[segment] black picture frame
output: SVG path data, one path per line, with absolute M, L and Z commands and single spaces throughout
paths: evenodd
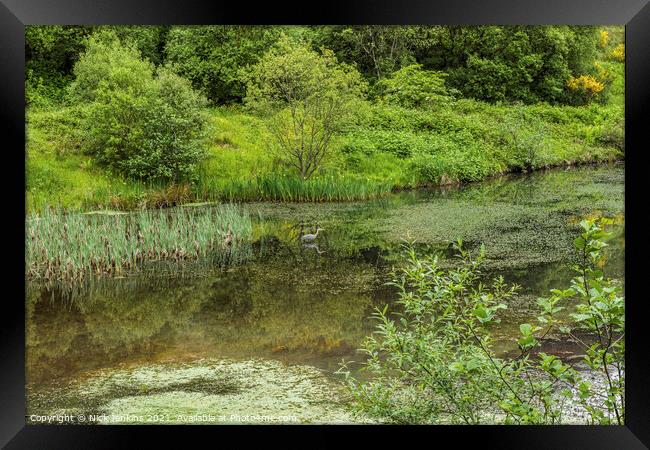
M 638 449 L 650 447 L 650 395 L 648 347 L 648 333 L 644 328 L 643 259 L 647 246 L 643 231 L 643 146 L 650 107 L 650 7 L 647 0 L 595 0 L 551 1 L 515 0 L 426 2 L 415 0 L 334 0 L 321 4 L 270 2 L 266 3 L 153 0 L 0 0 L 0 123 L 3 127 L 3 199 L 8 205 L 4 246 L 9 254 L 5 282 L 1 335 L 2 357 L 0 411 L 0 444 L 9 448 L 114 448 L 138 441 L 145 444 L 152 438 L 168 440 L 190 431 L 193 443 L 207 433 L 220 440 L 226 432 L 237 434 L 238 439 L 249 440 L 248 429 L 270 433 L 289 431 L 292 441 L 317 437 L 320 441 L 326 431 L 341 443 L 345 442 L 340 434 L 354 431 L 381 439 L 388 433 L 406 432 L 409 440 L 415 435 L 436 446 L 448 437 L 459 443 L 479 439 L 489 448 Z M 627 426 L 565 426 L 531 427 L 526 426 L 350 427 L 324 426 L 274 427 L 221 426 L 217 427 L 155 426 L 108 426 L 102 427 L 25 425 L 25 355 L 24 265 L 14 262 L 24 258 L 25 162 L 21 147 L 25 145 L 24 26 L 32 24 L 219 24 L 525 24 L 626 25 L 626 45 L 625 143 L 626 149 L 625 192 L 626 238 L 625 272 L 627 305 L 626 362 L 626 384 Z

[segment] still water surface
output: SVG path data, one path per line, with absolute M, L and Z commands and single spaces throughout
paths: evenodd
M 449 242 L 460 236 L 470 249 L 484 243 L 488 252 L 485 274 L 502 274 L 507 281 L 522 285 L 521 296 L 511 304 L 496 334 L 500 351 L 509 351 L 519 323 L 534 316 L 535 299 L 550 289 L 565 286 L 572 275 L 570 267 L 574 257 L 571 245 L 581 218 L 605 215 L 619 218 L 608 252 L 606 275 L 623 278 L 624 240 L 624 169 L 622 165 L 556 170 L 501 178 L 451 189 L 398 193 L 377 201 L 339 204 L 250 204 L 246 206 L 254 219 L 254 238 L 241 261 L 223 268 L 206 259 L 183 267 L 151 264 L 136 276 L 103 279 L 76 286 L 29 284 L 27 300 L 27 347 L 28 415 L 59 413 L 118 413 L 153 412 L 166 417 L 166 422 L 178 422 L 176 413 L 288 414 L 302 422 L 345 422 L 351 420 L 342 409 L 332 409 L 341 375 L 335 374 L 341 360 L 360 360 L 356 350 L 374 327 L 369 317 L 375 307 L 393 303 L 397 295 L 387 284 L 392 267 L 400 264 L 402 240 L 416 241 L 418 251 L 450 257 Z M 313 246 L 300 242 L 300 235 L 315 232 L 317 227 L 324 228 Z M 556 351 L 571 352 L 558 341 Z

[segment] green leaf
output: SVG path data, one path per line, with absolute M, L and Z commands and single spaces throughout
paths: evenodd
M 578 249 L 584 249 L 585 247 L 585 240 L 581 237 L 577 237 L 573 242 L 574 246 Z
M 518 340 L 518 344 L 523 348 L 525 349 L 534 346 L 537 342 L 537 341 L 532 335 L 528 335 Z

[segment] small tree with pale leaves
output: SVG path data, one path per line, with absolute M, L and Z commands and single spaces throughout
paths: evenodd
M 251 107 L 271 117 L 269 128 L 276 144 L 273 148 L 279 160 L 296 170 L 303 181 L 310 178 L 322 164 L 330 149 L 332 136 L 350 116 L 356 103 L 362 98 L 367 87 L 358 72 L 352 67 L 339 63 L 331 51 L 324 49 L 320 52 L 313 51 L 308 45 L 295 42 L 285 36 L 247 73 L 247 88 L 246 103 Z

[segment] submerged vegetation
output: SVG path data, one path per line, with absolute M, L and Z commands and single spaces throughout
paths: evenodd
M 257 423 L 278 424 L 351 423 L 352 417 L 342 403 L 332 400 L 340 396 L 341 386 L 334 383 L 315 368 L 301 365 L 285 365 L 280 362 L 256 359 L 235 361 L 227 359 L 204 359 L 186 363 L 168 363 L 150 364 L 139 367 L 124 367 L 117 371 L 91 371 L 86 379 L 30 395 L 28 401 L 30 411 L 46 411 L 56 417 L 55 411 L 64 403 L 71 414 L 84 414 L 87 423 L 106 424 L 238 424 Z M 266 397 L 260 397 L 259 391 L 265 392 Z M 32 416 L 31 423 L 39 423 Z
M 147 261 L 161 260 L 180 261 L 196 259 L 213 252 L 229 255 L 237 253 L 240 243 L 249 240 L 252 232 L 250 217 L 238 207 L 230 205 L 220 205 L 216 207 L 200 209 L 180 208 L 172 212 L 162 210 L 148 210 L 125 214 L 89 214 L 67 213 L 46 208 L 41 214 L 31 216 L 27 222 L 26 263 L 26 274 L 28 278 L 46 280 L 78 280 L 89 275 L 123 275 L 137 268 Z
M 482 281 L 480 268 L 484 255 L 484 249 L 475 257 L 463 249 L 460 241 L 455 247 L 461 259 L 460 267 L 443 270 L 435 257 L 419 258 L 411 245 L 406 266 L 395 274 L 393 281 L 399 292 L 401 310 L 394 319 L 385 309 L 377 309 L 375 316 L 378 322 L 374 333 L 368 337 L 362 350 L 367 356 L 365 367 L 372 375 L 369 381 L 358 380 L 342 367 L 357 412 L 395 423 L 456 423 L 557 424 L 577 420 L 569 411 L 577 407 L 587 424 L 625 424 L 624 298 L 620 281 L 605 278 L 601 269 L 608 235 L 602 228 L 611 221 L 602 219 L 581 221 L 581 232 L 574 242 L 581 261 L 574 266 L 575 275 L 568 288 L 552 289 L 548 297 L 539 297 L 537 323 L 522 323 L 517 344 L 520 353 L 513 357 L 498 357 L 493 347 L 492 329 L 499 323 L 501 312 L 517 293 L 518 287 L 507 285 L 502 277 L 496 277 L 489 283 Z M 577 368 L 578 364 L 541 351 L 545 338 L 558 332 L 578 345 L 584 353 L 579 362 L 605 381 L 593 386 Z M 575 302 L 575 308 L 568 321 L 559 317 L 559 312 Z M 585 332 L 596 335 L 595 343 L 583 336 Z

